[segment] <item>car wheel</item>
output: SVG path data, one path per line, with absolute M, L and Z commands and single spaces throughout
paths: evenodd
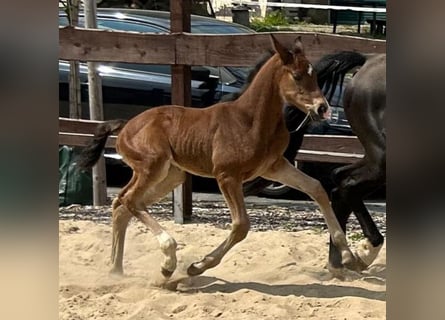
M 273 182 L 273 183 L 263 189 L 261 193 L 267 196 L 276 197 L 283 196 L 292 191 L 292 188 L 289 187 L 285 185 L 275 182 Z
M 268 197 L 282 197 L 291 195 L 295 190 L 292 188 L 277 182 L 273 182 L 270 184 L 261 191 L 261 194 Z M 297 161 L 293 164 L 297 167 Z

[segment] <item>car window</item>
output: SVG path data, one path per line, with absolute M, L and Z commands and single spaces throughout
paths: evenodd
M 192 33 L 214 34 L 230 34 L 249 33 L 253 33 L 248 30 L 237 26 L 227 25 L 219 24 L 221 25 L 199 25 L 191 26 Z
M 97 21 L 98 29 L 118 30 L 140 32 L 168 32 L 164 28 L 157 25 L 152 25 L 135 21 L 118 20 L 114 18 L 100 17 Z M 221 83 L 226 84 L 234 83 L 238 80 L 244 80 L 248 72 L 248 68 L 223 67 L 219 67 L 203 66 L 210 71 L 210 75 L 219 78 Z M 195 33 L 213 34 L 236 33 L 249 33 L 249 29 L 246 29 L 240 26 L 236 26 L 220 24 L 199 24 L 195 25 L 192 25 L 192 32 Z M 149 72 L 170 75 L 171 73 L 171 69 L 170 65 L 139 64 L 133 63 L 109 62 L 102 62 L 103 65 L 119 68 L 137 70 L 145 72 Z M 68 26 L 68 21 L 67 16 L 61 15 L 59 18 L 59 26 Z M 79 17 L 79 26 L 84 26 L 84 17 Z
M 97 21 L 99 29 L 120 30 L 124 31 L 143 32 L 151 32 L 155 33 L 164 32 L 168 32 L 162 29 L 157 26 L 152 26 L 145 24 L 141 24 L 133 21 L 129 22 L 122 20 L 117 20 L 101 19 Z
M 119 68 L 129 69 L 155 73 L 166 74 L 171 74 L 171 69 L 170 65 L 162 65 L 146 64 L 128 63 L 124 63 L 118 62 L 116 63 L 112 62 L 110 63 L 104 63 L 105 65 L 112 66 Z
M 169 32 L 164 29 L 154 25 L 143 24 L 133 21 L 130 22 L 122 20 L 117 20 L 111 19 L 101 18 L 97 20 L 98 29 L 107 30 L 117 30 L 139 32 L 153 32 L 151 33 Z M 59 16 L 59 26 L 66 26 L 69 24 L 66 16 Z M 84 18 L 80 16 L 79 21 L 79 26 L 82 27 L 84 26 Z
M 171 75 L 171 69 L 170 65 L 164 65 L 144 64 L 112 62 L 108 63 L 104 62 L 103 65 L 119 68 L 126 69 L 136 70 L 146 72 L 163 74 L 167 75 Z M 196 66 L 192 66 L 192 70 L 195 69 L 204 68 L 210 71 L 210 75 L 219 78 L 221 83 L 230 84 L 236 82 L 237 78 L 228 71 L 227 68 L 221 67 L 201 66 L 203 67 Z

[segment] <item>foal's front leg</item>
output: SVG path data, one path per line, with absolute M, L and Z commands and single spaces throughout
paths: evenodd
M 265 178 L 271 180 L 276 181 L 301 191 L 308 195 L 318 204 L 326 222 L 332 240 L 336 247 L 340 250 L 343 264 L 353 268 L 357 263 L 356 259 L 347 244 L 346 236 L 339 223 L 330 204 L 328 195 L 319 181 L 305 174 L 288 162 L 285 158 L 282 158 L 275 163 L 271 167 L 263 176 Z
M 193 263 L 190 265 L 187 271 L 188 275 L 193 276 L 199 275 L 208 269 L 214 267 L 219 264 L 224 255 L 236 244 L 241 241 L 246 237 L 250 227 L 250 222 L 246 212 L 241 180 L 221 174 L 217 179 L 218 184 L 223 195 L 230 210 L 232 221 L 232 229 L 228 238 L 213 251 L 204 257 L 201 261 Z

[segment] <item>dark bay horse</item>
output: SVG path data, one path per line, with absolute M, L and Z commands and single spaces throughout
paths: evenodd
M 358 262 L 356 272 L 366 269 L 375 259 L 383 245 L 384 239 L 369 213 L 363 201 L 365 196 L 386 184 L 386 137 L 385 120 L 386 98 L 386 54 L 366 56 L 355 53 L 364 62 L 362 67 L 357 71 L 345 89 L 343 100 L 345 114 L 353 131 L 357 136 L 364 149 L 364 157 L 353 164 L 346 165 L 333 170 L 333 178 L 336 185 L 331 196 L 333 209 L 340 224 L 345 232 L 348 218 L 353 211 L 362 228 L 365 238 L 360 244 L 356 254 Z M 329 268 L 332 273 L 341 273 L 343 266 L 340 253 L 331 241 L 329 259 Z M 336 58 L 339 64 L 346 62 L 345 57 L 339 54 Z
M 331 238 L 340 252 L 342 264 L 352 267 L 356 264 L 354 256 L 348 247 L 344 232 L 341 228 L 330 205 L 329 198 L 319 182 L 301 172 L 282 156 L 289 142 L 289 134 L 284 121 L 282 105 L 286 104 L 292 106 L 313 117 L 325 117 L 329 111 L 329 106 L 317 83 L 316 75 L 305 55 L 300 39 L 296 40 L 293 49 L 286 48 L 271 35 L 273 46 L 276 53 L 261 67 L 249 86 L 240 97 L 233 101 L 220 103 L 201 109 L 178 106 L 162 106 L 150 109 L 127 121 L 117 120 L 105 122 L 99 126 L 91 145 L 85 148 L 79 167 L 90 168 L 99 158 L 109 134 L 118 133 L 116 148 L 133 171 L 133 177 L 113 201 L 112 208 L 113 239 L 112 246 L 112 272 L 123 274 L 123 256 L 125 233 L 130 219 L 134 216 L 147 226 L 157 238 L 165 258 L 161 264 L 161 272 L 166 283 L 176 269 L 176 242 L 148 212 L 146 207 L 163 197 L 177 186 L 184 182 L 186 172 L 201 176 L 215 178 L 230 210 L 232 221 L 232 229 L 227 239 L 201 260 L 191 264 L 187 270 L 188 275 L 194 276 L 218 265 L 226 253 L 236 244 L 245 238 L 250 227 L 249 218 L 246 211 L 242 186 L 244 182 L 254 179 L 259 176 L 288 185 L 306 193 L 318 204 L 327 224 Z

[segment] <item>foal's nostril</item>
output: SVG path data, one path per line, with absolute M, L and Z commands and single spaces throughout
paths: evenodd
M 327 112 L 328 108 L 326 104 L 321 104 L 318 109 L 318 114 L 321 116 L 325 113 Z

